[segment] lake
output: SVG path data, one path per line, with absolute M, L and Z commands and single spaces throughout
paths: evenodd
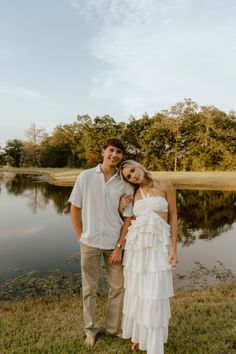
M 78 255 L 79 245 L 72 227 L 69 212 L 68 200 L 72 187 L 59 187 L 40 181 L 37 175 L 18 174 L 5 172 L 0 174 L 0 280 L 15 277 L 23 272 L 37 271 L 39 275 L 44 275 L 56 269 L 73 273 L 80 272 L 79 263 L 67 262 L 72 257 Z M 212 267 L 220 260 L 225 267 L 236 273 L 236 259 L 235 255 L 236 245 L 236 191 L 219 191 L 187 190 L 177 190 L 177 202 L 180 230 L 180 240 L 178 246 L 179 264 L 176 270 L 180 273 L 185 273 L 191 270 L 195 262 L 199 262 L 208 267 Z

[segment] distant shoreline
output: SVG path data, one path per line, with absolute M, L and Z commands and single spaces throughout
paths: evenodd
M 220 172 L 216 171 L 212 172 L 178 172 L 156 171 L 152 171 L 153 175 L 160 179 L 165 179 L 171 181 L 175 188 L 180 189 L 190 189 L 225 190 L 236 190 L 236 171 L 228 172 Z M 1 167 L 0 172 L 12 172 L 16 173 L 37 174 L 42 174 L 40 179 L 51 184 L 59 186 L 73 186 L 77 177 L 82 171 L 82 169 L 70 168 L 25 168 Z

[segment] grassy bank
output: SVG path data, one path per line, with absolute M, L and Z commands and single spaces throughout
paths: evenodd
M 67 297 L 47 297 L 16 302 L 2 302 L 0 306 L 0 354 L 38 353 L 51 354 L 76 354 L 89 353 L 126 354 L 131 353 L 129 341 L 105 336 L 103 332 L 99 335 L 95 349 L 88 350 L 83 346 L 84 338 L 82 320 L 82 304 L 80 295 Z M 169 339 L 165 350 L 165 354 L 229 354 L 236 353 L 236 285 L 219 285 L 195 290 L 187 291 L 182 290 L 177 292 L 175 297 L 171 300 L 172 314 L 169 330 Z M 98 296 L 98 315 L 101 327 L 103 327 L 105 304 L 105 296 Z
M 236 171 L 230 172 L 174 172 L 154 171 L 153 175 L 160 179 L 166 179 L 171 181 L 175 187 L 180 188 L 203 189 L 228 190 L 236 190 Z M 0 168 L 0 172 L 3 171 L 7 172 L 7 171 L 19 173 L 39 173 L 43 174 L 45 180 L 53 184 L 63 186 L 73 186 L 77 176 L 81 173 L 81 169 L 63 168 Z

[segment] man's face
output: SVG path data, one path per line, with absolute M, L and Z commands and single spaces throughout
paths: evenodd
M 116 167 L 122 161 L 123 157 L 123 151 L 119 148 L 109 145 L 107 148 L 102 151 L 103 161 L 103 162 L 111 167 Z

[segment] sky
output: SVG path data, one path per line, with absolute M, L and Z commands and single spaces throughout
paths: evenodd
M 88 114 L 92 117 L 109 114 L 117 121 L 127 121 L 131 114 L 138 118 L 145 112 L 151 115 L 169 108 L 179 101 L 189 98 L 201 105 L 213 105 L 226 112 L 236 109 L 236 0 L 39 0 L 0 0 L 0 147 L 9 139 L 26 139 L 26 131 L 33 122 L 39 128 L 45 128 L 49 135 L 58 124 L 72 124 L 76 119 L 77 114 Z

